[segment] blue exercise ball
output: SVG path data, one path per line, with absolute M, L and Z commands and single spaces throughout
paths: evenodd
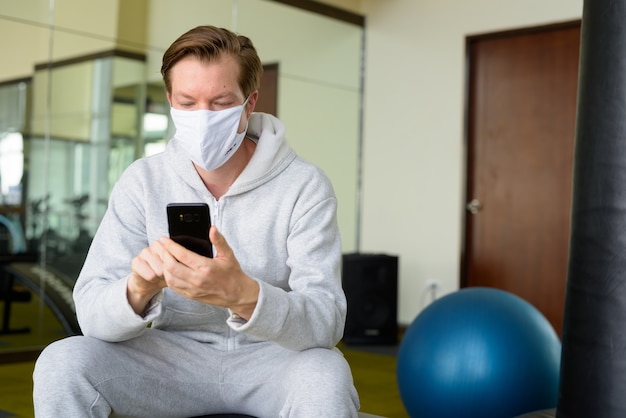
M 561 341 L 549 322 L 534 306 L 516 295 L 493 288 L 473 287 L 462 289 L 436 300 L 422 311 L 408 328 L 401 341 L 397 359 L 397 381 L 402 400 L 410 416 L 416 418 L 509 418 L 528 412 L 556 407 L 557 402 L 561 349 Z

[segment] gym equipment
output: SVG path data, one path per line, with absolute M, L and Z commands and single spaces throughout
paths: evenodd
M 494 288 L 470 287 L 447 295 L 435 301 L 420 313 L 406 331 L 400 345 L 397 362 L 397 378 L 402 401 L 411 416 L 423 418 L 491 418 L 512 417 L 526 412 L 556 407 L 557 401 L 561 343 L 550 323 L 536 308 L 516 295 Z
M 77 320 L 72 293 L 74 279 L 66 277 L 49 268 L 45 269 L 39 264 L 34 262 L 36 255 L 32 254 L 22 254 L 19 258 L 15 256 L 4 265 L 0 256 L 0 283 L 9 288 L 15 284 L 19 284 L 27 288 L 45 302 L 52 311 L 68 335 L 80 335 L 81 331 Z M 3 317 L 5 332 L 10 318 L 10 304 L 6 304 Z
M 624 189 L 626 178 L 626 54 L 624 48 L 626 41 L 626 2 L 618 0 L 593 0 L 584 2 L 581 32 L 581 47 L 574 168 L 571 238 L 563 333 L 562 365 L 557 416 L 562 418 L 581 417 L 621 418 L 626 416 L 626 378 L 626 358 L 623 354 L 626 343 L 624 328 L 626 321 L 626 196 Z
M 9 241 L 11 244 L 9 252 L 11 254 L 17 254 L 26 252 L 26 242 L 19 218 L 18 216 L 12 216 L 12 220 L 3 215 L 0 215 L 0 226 L 5 227 L 9 234 Z

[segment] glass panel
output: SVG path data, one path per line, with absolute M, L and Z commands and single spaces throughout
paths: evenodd
M 143 155 L 147 156 L 155 154 L 164 150 L 166 145 L 167 141 L 173 132 L 173 128 L 169 116 L 169 108 L 163 83 L 159 82 L 147 83 L 146 94 L 146 108 L 143 117 Z
M 48 212 L 46 235 L 46 265 L 72 283 L 77 276 L 94 233 L 106 208 L 107 199 L 113 184 L 125 168 L 143 152 L 138 152 L 142 128 L 140 123 L 145 95 L 143 85 L 144 63 L 120 57 L 106 57 L 40 70 L 34 76 L 35 90 L 33 102 L 32 135 L 29 157 L 31 161 L 29 175 L 32 180 L 27 199 L 32 202 L 45 199 Z M 53 100 L 48 103 L 48 92 Z
M 0 205 L 7 206 L 18 206 L 22 204 L 22 182 L 24 163 L 24 146 L 23 133 L 25 129 L 27 95 L 28 95 L 28 82 L 18 81 L 0 87 Z

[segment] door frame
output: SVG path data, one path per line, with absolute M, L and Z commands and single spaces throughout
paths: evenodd
M 581 19 L 576 19 L 552 24 L 507 30 L 466 36 L 465 43 L 464 98 L 463 145 L 463 171 L 465 178 L 464 186 L 462 196 L 461 246 L 459 288 L 467 287 L 467 272 L 468 256 L 467 252 L 468 242 L 468 219 L 469 213 L 466 206 L 471 198 L 469 190 L 473 177 L 473 173 L 469 155 L 471 125 L 470 127 L 472 109 L 470 108 L 471 56 L 471 46 L 473 42 L 484 40 L 546 31 L 551 30 L 575 27 L 581 25 Z

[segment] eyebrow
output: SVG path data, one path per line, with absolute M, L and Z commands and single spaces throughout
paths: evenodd
M 221 94 L 220 94 L 211 98 L 210 100 L 213 101 L 221 100 L 226 99 L 236 99 L 238 98 L 236 93 L 232 92 L 226 92 Z M 197 98 L 194 96 L 190 94 L 183 92 L 179 92 L 175 94 L 172 95 L 180 99 L 196 100 Z

